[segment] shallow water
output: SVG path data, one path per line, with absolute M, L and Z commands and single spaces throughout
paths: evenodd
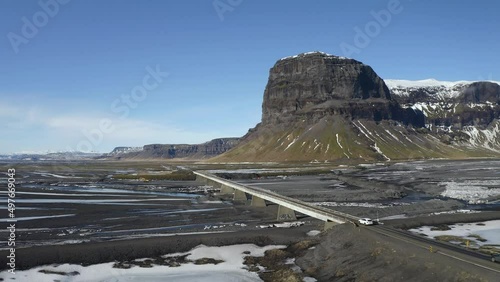
M 70 243 L 75 243 L 92 240 L 112 240 L 116 237 L 122 238 L 127 235 L 144 236 L 155 236 L 162 233 L 179 232 L 189 232 L 204 228 L 204 224 L 192 222 L 193 218 L 208 215 L 207 224 L 218 224 L 211 219 L 210 214 L 217 213 L 229 207 L 227 203 L 219 202 L 203 202 L 200 194 L 169 191 L 168 187 L 154 187 L 154 191 L 143 189 L 135 190 L 137 183 L 125 184 L 117 184 L 113 183 L 96 185 L 87 183 L 77 184 L 63 183 L 58 177 L 57 183 L 37 184 L 30 183 L 18 185 L 15 201 L 16 207 L 15 217 L 18 236 L 20 237 L 16 243 L 17 247 L 65 242 Z M 3 190 L 0 194 L 0 202 L 6 203 L 7 193 Z M 8 245 L 4 242 L 0 244 L 0 249 L 4 249 Z M 7 219 L 0 219 L 0 222 L 7 222 Z M 7 209 L 5 203 L 0 208 Z M 120 186 L 125 189 L 116 188 Z M 162 189 L 166 191 L 156 191 Z

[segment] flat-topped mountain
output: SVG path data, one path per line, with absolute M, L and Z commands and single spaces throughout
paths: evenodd
M 271 68 L 267 85 L 264 94 L 262 109 L 262 123 L 267 124 L 295 120 L 310 113 L 316 113 L 325 114 L 329 112 L 337 114 L 351 115 L 355 117 L 371 117 L 375 112 L 369 106 L 363 111 L 352 111 L 351 101 L 362 104 L 378 103 L 377 110 L 384 111 L 383 115 L 389 115 L 391 98 L 389 89 L 385 85 L 383 81 L 370 67 L 352 59 L 348 59 L 319 52 L 312 52 L 286 58 L 280 60 Z
M 423 127 L 414 110 L 408 117 L 402 108 L 391 97 L 390 91 L 380 77 L 375 73 L 371 67 L 355 60 L 319 52 L 311 52 L 281 59 L 271 68 L 267 85 L 265 89 L 262 107 L 262 125 L 288 123 L 303 119 L 311 120 L 329 115 L 337 115 L 351 119 L 364 118 L 373 120 L 392 119 L 398 120 L 406 124 L 415 124 Z
M 264 92 L 262 108 L 262 122 L 248 132 L 234 149 L 217 157 L 212 161 L 325 161 L 342 159 L 383 160 L 401 159 L 482 157 L 500 154 L 500 145 L 497 136 L 499 113 L 495 110 L 484 109 L 483 105 L 498 105 L 497 84 L 485 82 L 473 83 L 441 83 L 432 80 L 416 82 L 389 80 L 387 85 L 371 67 L 358 61 L 320 52 L 309 52 L 281 59 L 270 69 L 268 82 Z M 449 111 L 446 104 L 454 100 L 456 117 L 438 115 L 428 109 L 437 107 L 433 103 L 440 103 Z M 451 123 L 461 132 L 437 131 L 435 125 L 442 127 Z M 461 121 L 455 120 L 462 114 Z

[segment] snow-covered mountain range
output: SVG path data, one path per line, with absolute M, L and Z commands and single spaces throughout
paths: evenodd
M 459 81 L 453 82 L 430 79 L 415 81 L 389 79 L 385 81 L 394 99 L 398 101 L 401 105 L 422 111 L 426 117 L 426 126 L 432 133 L 440 135 L 445 142 L 463 144 L 472 147 L 480 147 L 489 149 L 495 152 L 500 152 L 500 82 L 494 81 Z

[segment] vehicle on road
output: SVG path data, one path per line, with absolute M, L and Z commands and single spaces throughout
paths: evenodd
M 494 262 L 500 263 L 500 254 L 495 254 L 491 256 L 491 261 Z
M 359 223 L 365 225 L 373 225 L 374 223 L 372 219 L 368 218 L 361 218 L 360 220 L 359 218 Z

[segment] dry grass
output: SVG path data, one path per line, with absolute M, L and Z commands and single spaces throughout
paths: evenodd
M 477 241 L 484 242 L 488 241 L 479 235 L 477 234 L 472 234 L 467 237 L 471 238 L 475 238 Z
M 471 241 L 469 240 L 458 236 L 448 235 L 441 235 L 439 236 L 435 236 L 435 239 L 440 241 L 449 242 L 459 242 L 462 244 L 467 244 L 467 241 Z

